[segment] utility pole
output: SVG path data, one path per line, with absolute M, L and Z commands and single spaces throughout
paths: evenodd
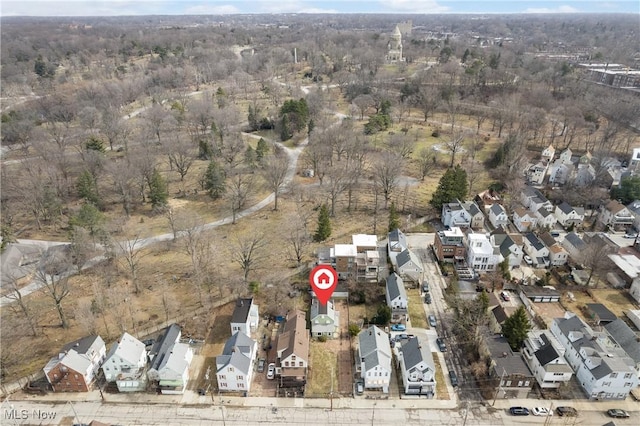
M 543 426 L 546 426 L 550 424 L 551 422 L 553 410 L 553 403 L 551 403 L 549 410 L 549 412 Z
M 463 426 L 466 426 L 466 423 L 469 410 L 469 401 L 466 401 L 465 404 L 466 405 L 465 416 L 463 422 Z
M 500 377 L 500 382 L 498 387 L 494 396 L 494 399 L 491 405 L 494 406 L 495 403 L 499 392 L 502 386 L 503 380 L 506 373 L 505 369 L 503 367 L 503 372 Z
M 331 369 L 331 374 L 330 378 L 331 382 L 330 399 L 330 411 L 332 411 L 333 407 L 333 388 L 334 372 L 334 368 L 332 364 Z

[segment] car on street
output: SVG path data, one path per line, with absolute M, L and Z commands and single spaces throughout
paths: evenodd
M 399 334 L 398 337 L 399 340 L 407 340 L 409 339 L 409 335 L 405 333 L 401 334 Z
M 429 292 L 429 285 L 428 281 L 424 280 L 422 284 L 422 292 L 427 293 Z
M 508 293 L 506 291 L 502 291 L 500 294 L 502 299 L 505 301 L 510 301 L 510 297 Z
M 452 370 L 449 370 L 449 373 L 450 381 L 453 387 L 457 387 L 458 385 L 458 381 L 456 373 Z
M 527 265 L 532 265 L 533 263 L 533 262 L 530 256 L 526 255 L 523 256 L 525 263 L 527 263 Z
M 608 411 L 607 409 L 607 414 L 609 417 L 618 418 L 629 418 L 630 416 L 625 410 L 619 409 L 609 409 Z
M 402 324 L 394 324 L 391 326 L 391 330 L 394 331 L 404 331 L 406 330 L 406 326 Z
M 446 352 L 447 348 L 443 338 L 438 337 L 436 340 L 437 345 L 440 351 L 442 352 Z
M 271 363 L 268 365 L 267 374 L 267 379 L 271 380 L 275 378 L 275 363 Z
M 511 415 L 518 416 L 527 416 L 529 415 L 529 411 L 526 407 L 522 407 L 516 406 L 514 407 L 510 407 L 509 412 L 510 410 Z
M 639 235 L 636 233 L 630 233 L 628 232 L 624 234 L 623 238 L 628 239 L 633 239 L 637 237 Z
M 430 294 L 428 293 L 426 294 L 424 299 L 426 304 L 431 304 L 432 302 L 432 298 Z
M 363 382 L 360 381 L 356 383 L 356 392 L 358 395 L 362 395 L 364 392 L 364 386 Z
M 257 372 L 261 373 L 264 372 L 265 365 L 266 361 L 265 358 L 259 358 L 257 366 Z
M 575 408 L 566 406 L 560 406 L 556 408 L 556 412 L 559 416 L 564 417 L 564 416 L 569 417 L 574 417 L 578 415 L 577 411 Z
M 549 408 L 541 407 L 534 407 L 531 411 L 534 416 L 550 416 L 554 413 L 548 409 Z
M 430 326 L 432 327 L 436 327 L 437 325 L 437 321 L 435 315 L 431 314 L 428 317 L 428 321 Z

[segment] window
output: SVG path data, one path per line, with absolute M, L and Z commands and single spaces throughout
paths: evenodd
M 219 378 L 221 380 L 226 380 L 226 376 L 224 375 L 220 375 Z
M 632 377 L 632 374 L 630 373 L 626 373 L 624 376 L 625 379 L 628 379 Z
M 238 388 L 244 388 L 244 384 L 242 383 L 238 383 Z
M 291 358 L 293 362 L 294 361 L 296 360 L 296 356 L 294 355 L 293 354 Z
M 234 368 L 233 367 L 229 367 L 229 372 L 233 372 L 234 370 Z
M 221 382 L 220 385 L 221 388 L 226 388 L 227 386 L 228 385 L 224 382 Z
M 610 376 L 610 378 L 617 378 L 618 373 L 611 373 Z
M 303 367 L 304 364 L 303 361 L 299 361 L 299 367 Z
M 289 361 L 285 361 L 285 367 L 289 367 Z
M 237 380 L 244 380 L 244 377 L 242 375 L 238 375 L 237 378 Z

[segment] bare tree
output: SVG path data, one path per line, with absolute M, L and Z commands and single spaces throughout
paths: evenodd
M 290 259 L 296 262 L 296 266 L 300 266 L 308 247 L 311 243 L 311 239 L 303 219 L 299 216 L 291 222 L 286 234 L 285 238 L 288 244 L 288 251 Z
M 289 168 L 290 162 L 288 155 L 281 149 L 275 150 L 274 154 L 270 155 L 265 159 L 263 160 L 262 171 L 262 175 L 268 187 L 274 194 L 274 210 L 278 211 L 278 203 L 279 195 L 286 181 L 286 176 Z
M 463 145 L 465 136 L 463 132 L 458 132 L 454 131 L 449 140 L 445 144 L 451 156 L 451 159 L 449 167 L 451 168 L 454 166 L 455 158 L 456 154 L 464 149 Z
M 267 242 L 263 234 L 257 233 L 252 233 L 252 234 L 240 237 L 236 236 L 231 255 L 232 260 L 240 266 L 243 272 L 244 283 L 246 284 L 248 281 L 249 274 L 259 268 L 264 258 L 264 248 Z
M 122 203 L 123 209 L 127 217 L 130 215 L 136 202 L 135 194 L 136 192 L 136 169 L 127 161 L 120 160 L 109 163 L 108 169 L 113 181 L 114 188 L 120 202 Z
M 429 173 L 435 166 L 436 160 L 433 150 L 426 147 L 422 147 L 418 153 L 417 161 L 422 181 L 423 181 Z
M 128 269 L 133 287 L 136 294 L 140 293 L 140 289 L 138 279 L 138 275 L 141 265 L 141 261 L 148 253 L 142 250 L 144 247 L 142 239 L 139 234 L 136 234 L 133 239 L 121 241 L 116 241 L 116 245 L 118 248 L 119 259 Z
M 580 261 L 585 268 L 589 269 L 589 276 L 584 286 L 588 287 L 594 275 L 600 277 L 608 270 L 611 268 L 612 263 L 608 256 L 611 252 L 609 247 L 605 244 L 592 241 L 586 247 L 580 254 Z
M 62 327 L 66 329 L 69 325 L 68 321 L 63 308 L 62 301 L 70 294 L 69 279 L 69 275 L 71 271 L 71 265 L 68 254 L 60 250 L 51 250 L 43 257 L 42 262 L 36 270 L 36 280 L 41 283 L 41 288 L 44 294 L 53 300 Z
M 170 113 L 160 104 L 156 103 L 145 112 L 144 116 L 150 133 L 157 138 L 157 142 L 161 144 L 161 134 L 170 126 L 175 123 Z
M 360 95 L 353 99 L 352 103 L 356 106 L 360 114 L 360 120 L 364 120 L 364 115 L 368 109 L 374 105 L 375 101 L 371 95 L 363 94 L 365 95 Z
M 76 321 L 88 335 L 93 335 L 97 334 L 97 321 L 96 316 L 92 308 L 92 304 L 90 300 L 86 299 L 80 299 L 77 303 L 74 313 Z
M 161 301 L 162 307 L 165 314 L 165 322 L 169 323 L 169 319 L 173 313 L 177 310 L 178 305 L 174 295 L 169 285 L 165 280 L 160 280 Z
M 19 284 L 19 279 L 10 272 L 3 280 L 3 287 L 6 287 L 7 291 L 4 297 L 14 301 L 8 306 L 12 309 L 17 306 L 17 310 L 23 315 L 26 322 L 31 330 L 33 336 L 38 336 L 37 320 L 35 316 L 35 312 L 31 309 L 29 302 L 23 297 L 21 286 Z
M 325 187 L 331 201 L 330 212 L 331 217 L 335 217 L 335 206 L 338 198 L 347 188 L 349 184 L 349 171 L 345 168 L 345 164 L 339 164 L 337 163 L 327 169 L 328 183 Z
M 184 195 L 185 190 L 184 185 L 184 179 L 195 160 L 197 155 L 193 146 L 191 143 L 176 135 L 175 139 L 173 143 L 165 143 L 165 150 L 168 156 L 170 167 L 175 169 L 180 177 L 181 191 Z
M 390 138 L 387 144 L 389 151 L 396 153 L 404 159 L 410 158 L 414 150 L 415 142 L 410 138 L 403 134 L 393 134 Z
M 236 171 L 233 175 L 229 177 L 229 182 L 225 196 L 231 205 L 232 215 L 232 223 L 235 224 L 239 212 L 245 205 L 249 197 L 253 190 L 253 175 L 244 173 L 240 171 Z
M 385 202 L 384 207 L 386 210 L 391 195 L 396 188 L 402 171 L 403 163 L 403 158 L 394 153 L 385 150 L 380 157 L 375 162 L 373 166 L 373 174 L 376 185 L 381 191 L 384 197 Z
M 105 341 L 109 339 L 110 333 L 109 327 L 107 319 L 107 313 L 110 307 L 109 299 L 107 295 L 106 287 L 96 279 L 92 283 L 93 295 L 92 308 L 96 313 L 101 315 L 105 329 L 106 337 Z

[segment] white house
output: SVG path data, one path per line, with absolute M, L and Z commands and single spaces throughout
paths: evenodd
M 92 335 L 84 337 L 69 343 L 62 347 L 58 354 L 50 359 L 43 369 L 46 377 L 55 392 L 88 392 L 97 374 L 100 366 L 106 355 L 106 347 L 103 339 L 99 336 Z
M 609 226 L 612 230 L 621 231 L 630 227 L 634 224 L 635 218 L 627 208 L 616 200 L 611 200 L 607 205 L 603 207 L 598 219 L 605 225 Z
M 534 213 L 537 219 L 537 226 L 540 227 L 551 228 L 555 225 L 556 221 L 556 217 L 548 210 L 543 206 Z
M 622 319 L 618 318 L 617 319 L 604 326 L 606 330 L 614 341 L 618 344 L 635 363 L 634 367 L 640 380 L 640 345 L 638 342 L 638 336 Z
M 537 330 L 529 332 L 522 351 L 523 357 L 525 362 L 533 374 L 540 387 L 544 389 L 555 388 L 559 388 L 563 383 L 567 383 L 573 375 L 573 371 L 566 361 L 563 355 L 565 351 L 549 330 Z
M 633 225 L 636 230 L 640 230 L 640 200 L 635 200 L 633 201 L 627 205 L 627 208 L 634 218 L 634 225 Z
M 398 351 L 398 362 L 402 377 L 404 392 L 407 395 L 422 395 L 432 399 L 435 395 L 436 382 L 435 373 L 435 366 L 431 350 L 427 340 L 422 340 L 418 337 L 412 337 L 405 343 L 403 343 Z
M 537 189 L 533 187 L 529 186 L 525 186 L 521 192 L 520 197 L 522 204 L 532 212 L 536 212 L 542 207 L 550 211 L 553 211 L 553 206 L 549 200 Z
M 442 210 L 441 221 L 445 227 L 457 227 L 465 229 L 471 227 L 471 216 L 459 200 L 449 203 L 443 203 Z
M 394 272 L 387 277 L 386 284 L 386 300 L 387 304 L 391 309 L 392 313 L 395 317 L 406 315 L 408 311 L 408 299 L 402 278 Z
M 553 160 L 555 153 L 555 148 L 551 145 L 550 145 L 542 151 L 541 155 L 541 159 L 544 161 L 549 162 L 553 161 Z
M 236 303 L 230 324 L 232 335 L 240 331 L 249 336 L 257 329 L 259 322 L 259 314 L 258 305 L 254 304 L 253 298 L 238 298 Z
M 397 255 L 396 260 L 396 271 L 405 280 L 416 282 L 420 282 L 422 279 L 423 270 L 422 263 L 418 257 L 410 250 L 406 249 Z
M 257 353 L 257 342 L 252 339 L 241 331 L 238 331 L 228 339 L 224 346 L 222 354 L 216 357 L 216 373 L 219 391 L 232 391 L 249 392 L 253 375 L 255 358 Z
M 522 233 L 531 231 L 536 227 L 537 223 L 537 217 L 531 212 L 522 207 L 517 207 L 514 211 L 512 216 L 513 222 L 517 230 Z
M 471 218 L 471 228 L 479 230 L 483 229 L 485 217 L 483 212 L 475 201 L 471 200 L 472 201 L 466 201 L 460 204 L 467 212 Z
M 503 259 L 507 259 L 509 267 L 512 268 L 516 267 L 520 265 L 523 258 L 523 251 L 521 245 L 517 244 L 511 236 L 507 234 L 497 233 L 492 235 L 494 242 L 498 246 Z
M 628 165 L 628 169 L 631 173 L 633 175 L 637 175 L 640 171 L 640 148 L 634 148 Z
M 147 372 L 148 379 L 152 381 L 157 381 L 160 389 L 163 394 L 183 394 L 186 389 L 189 377 L 189 369 L 193 356 L 193 352 L 189 345 L 179 342 L 181 334 L 180 327 L 173 323 L 156 342 L 149 354 L 151 361 L 150 367 Z
M 338 311 L 334 309 L 334 305 L 332 301 L 329 301 L 325 304 L 320 303 L 317 298 L 312 298 L 310 314 L 311 332 L 312 337 L 318 337 L 325 336 L 328 338 L 335 338 L 339 337 L 339 320 L 340 316 Z
M 541 185 L 544 181 L 547 172 L 548 166 L 548 162 L 541 160 L 534 164 L 530 165 L 527 171 L 527 177 L 529 181 L 534 184 Z
M 565 358 L 574 371 L 578 382 L 590 399 L 605 400 L 625 400 L 632 389 L 638 387 L 638 375 L 634 367 L 634 361 L 627 354 L 610 336 L 608 332 L 604 331 L 596 332 L 573 313 L 567 312 L 563 318 L 557 318 L 552 322 L 551 331 L 565 350 Z
M 373 325 L 368 328 L 361 331 L 358 335 L 358 358 L 356 362 L 356 368 L 364 382 L 365 389 L 382 389 L 383 393 L 388 393 L 391 376 L 391 350 L 389 340 L 389 335 L 376 326 Z
M 550 262 L 549 257 L 549 250 L 536 235 L 530 232 L 525 234 L 524 243 L 524 251 L 532 258 L 533 264 L 537 267 L 548 267 Z
M 471 233 L 467 235 L 466 245 L 467 243 L 467 264 L 475 270 L 481 273 L 495 270 L 497 265 L 503 260 L 502 256 L 499 251 L 498 247 L 494 245 L 489 235 L 478 233 Z
M 549 183 L 555 186 L 561 186 L 567 183 L 572 176 L 575 169 L 572 164 L 568 164 L 562 163 L 558 158 L 549 168 Z
M 572 226 L 579 226 L 583 224 L 584 218 L 584 209 L 580 207 L 579 208 L 575 208 L 569 205 L 567 202 L 563 201 L 563 202 L 556 206 L 555 209 L 554 214 L 558 222 L 565 228 Z
M 112 346 L 102 366 L 103 373 L 107 382 L 115 382 L 120 392 L 142 391 L 146 388 L 147 382 L 147 378 L 145 372 L 147 361 L 147 354 L 145 345 L 140 341 L 129 334 L 125 332 Z
M 500 226 L 506 228 L 509 223 L 508 215 L 502 205 L 497 203 L 493 204 L 489 210 L 489 220 L 495 229 Z
M 586 245 L 582 239 L 574 232 L 569 232 L 560 243 L 563 248 L 567 251 L 569 255 L 574 261 L 579 262 L 581 257 L 581 252 L 586 249 Z

